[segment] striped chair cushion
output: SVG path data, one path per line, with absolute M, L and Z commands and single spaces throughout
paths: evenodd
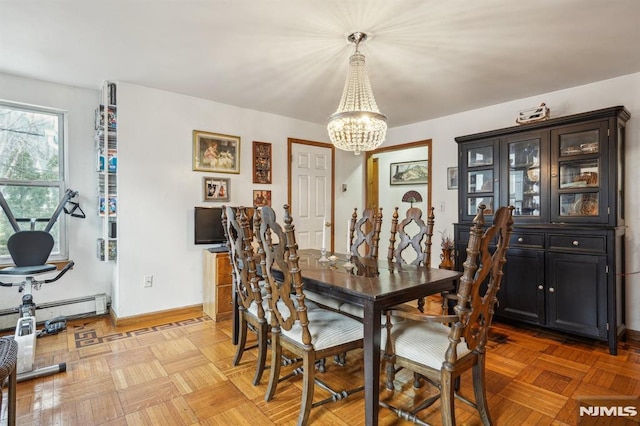
M 311 300 L 319 304 L 330 308 L 335 310 L 339 310 L 340 306 L 343 302 L 337 299 L 318 293 L 306 290 L 303 290 L 307 300 Z
M 358 305 L 348 303 L 344 303 L 339 306 L 339 311 L 357 318 L 364 319 L 364 308 Z M 381 323 L 382 325 L 386 324 L 386 313 L 381 313 Z M 394 322 L 404 321 L 403 317 L 396 316 L 392 316 Z
M 449 345 L 449 336 L 450 328 L 440 323 L 426 323 L 407 319 L 398 323 L 393 322 L 392 333 L 392 338 L 394 343 L 396 355 L 409 359 L 437 370 L 441 369 L 443 363 L 445 358 L 445 353 Z M 457 353 L 459 358 L 470 352 L 463 340 L 457 345 Z M 385 348 L 387 337 L 386 331 L 383 327 L 381 335 L 381 348 Z
M 321 350 L 355 341 L 363 338 L 363 326 L 361 322 L 336 312 L 325 309 L 314 309 L 308 311 L 309 329 L 312 339 L 311 343 L 316 350 Z M 302 328 L 297 321 L 291 330 L 280 330 L 283 336 L 302 345 Z
M 359 318 L 364 318 L 364 310 L 361 306 L 348 303 L 342 303 L 339 307 L 339 311 Z
M 253 302 L 249 307 L 247 311 L 256 318 L 258 318 L 258 314 L 257 303 Z M 322 309 L 315 303 L 313 301 L 305 300 L 305 305 L 308 311 L 319 309 Z M 263 300 L 262 304 L 265 312 L 266 317 L 269 318 L 268 308 L 268 304 L 267 300 Z M 278 304 L 280 310 L 287 310 L 283 302 L 279 300 Z

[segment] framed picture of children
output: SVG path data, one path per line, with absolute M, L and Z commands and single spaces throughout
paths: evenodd
M 193 153 L 192 170 L 197 171 L 240 174 L 240 137 L 194 130 L 193 133 Z
M 203 177 L 203 201 L 229 201 L 230 179 L 226 178 L 208 177 Z

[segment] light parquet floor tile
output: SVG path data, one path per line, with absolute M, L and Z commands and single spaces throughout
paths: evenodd
M 236 349 L 231 343 L 231 321 L 215 322 L 204 315 L 193 317 L 181 316 L 115 328 L 106 317 L 70 321 L 66 331 L 38 340 L 36 365 L 43 366 L 59 362 L 67 362 L 67 372 L 18 383 L 18 425 L 102 425 L 125 426 L 152 425 L 251 425 L 256 426 L 295 425 L 300 405 L 302 377 L 294 377 L 279 384 L 275 397 L 269 402 L 264 401 L 269 373 L 267 368 L 259 385 L 251 385 L 255 371 L 256 350 L 247 350 L 238 366 L 232 364 Z M 620 342 L 618 357 L 610 356 L 604 343 L 557 334 L 545 330 L 496 323 L 491 332 L 487 353 L 486 385 L 490 412 L 496 425 L 573 425 L 577 424 L 578 398 L 593 396 L 627 396 L 640 394 L 640 347 L 626 342 Z M 327 404 L 311 410 L 311 425 L 363 425 L 364 396 L 361 392 L 341 401 Z M 413 389 L 413 374 L 403 369 L 395 376 L 395 391 L 387 391 L 381 382 L 381 399 L 410 408 L 437 391 L 425 382 L 420 389 Z M 347 366 L 341 367 L 327 359 L 327 372 L 316 375 L 338 390 L 363 383 L 361 350 L 347 355 Z M 474 408 L 456 402 L 457 424 L 468 425 L 482 424 Z M 443 424 L 437 402 L 418 415 L 434 426 Z M 397 426 L 405 423 L 388 410 L 381 409 L 379 419 L 382 426 Z M 461 394 L 472 398 L 471 374 L 462 375 Z M 427 308 L 439 313 L 440 303 L 427 299 Z M 317 389 L 314 400 L 325 398 L 328 392 Z M 6 422 L 6 396 L 3 395 L 2 420 Z M 249 341 L 255 343 L 255 338 L 250 332 Z

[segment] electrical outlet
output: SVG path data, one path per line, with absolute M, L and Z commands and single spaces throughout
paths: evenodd
M 143 286 L 146 287 L 152 287 L 153 283 L 153 276 L 151 275 L 147 275 L 145 276 L 144 277 L 144 281 Z
M 445 210 L 445 204 L 444 202 L 440 202 L 439 207 L 441 212 L 444 212 Z

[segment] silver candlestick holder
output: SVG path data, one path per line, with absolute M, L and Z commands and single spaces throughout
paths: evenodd
M 343 266 L 347 272 L 350 272 L 354 269 L 355 265 L 351 262 L 351 253 L 348 253 L 346 256 L 346 261 L 343 265 Z
M 321 255 L 319 259 L 320 262 L 328 262 L 329 260 L 327 257 L 327 252 L 325 248 L 322 248 L 321 251 Z

